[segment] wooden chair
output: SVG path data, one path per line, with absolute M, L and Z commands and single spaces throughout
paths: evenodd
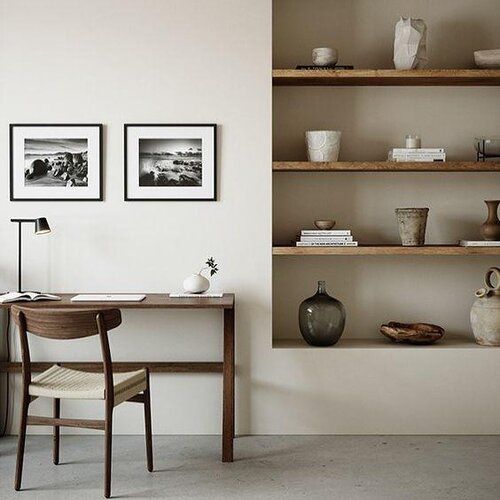
M 111 490 L 111 468 L 113 408 L 126 401 L 144 404 L 146 443 L 147 469 L 152 473 L 153 465 L 149 374 L 147 369 L 126 373 L 113 373 L 108 337 L 108 331 L 121 324 L 121 315 L 118 309 L 100 310 L 75 310 L 47 309 L 12 306 L 11 313 L 19 329 L 22 361 L 22 403 L 19 432 L 15 484 L 15 489 L 20 490 L 21 484 L 26 432 L 27 425 L 42 425 L 53 426 L 53 461 L 56 466 L 59 462 L 59 428 L 63 426 L 103 430 L 105 434 L 104 489 L 104 496 L 109 499 Z M 30 355 L 27 332 L 43 338 L 65 340 L 99 335 L 103 362 L 103 373 L 93 373 L 70 369 L 55 365 L 32 379 Z M 105 404 L 105 420 L 70 419 L 60 418 L 60 399 L 78 399 L 103 400 Z M 28 415 L 29 404 L 38 397 L 48 397 L 53 399 L 53 418 Z

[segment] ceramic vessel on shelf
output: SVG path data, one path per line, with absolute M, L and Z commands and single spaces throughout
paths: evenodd
M 346 314 L 343 304 L 338 300 L 328 295 L 324 281 L 319 281 L 316 294 L 306 299 L 300 304 L 299 311 L 299 325 L 301 333 L 306 342 L 313 346 L 330 346 L 336 344 L 344 331 Z
M 314 65 L 322 67 L 323 66 L 335 66 L 338 60 L 338 50 L 335 48 L 330 48 L 325 47 L 321 48 L 314 48 L 312 52 L 312 60 Z
M 490 346 L 500 346 L 500 268 L 492 267 L 486 272 L 485 281 L 486 288 L 478 289 L 475 294 L 477 298 L 471 309 L 470 316 L 471 325 L 476 342 L 481 345 Z M 494 275 L 496 283 L 491 282 Z
M 429 209 L 427 208 L 397 208 L 395 211 L 396 214 L 401 242 L 403 246 L 423 246 L 425 243 L 425 238 L 426 226 Z
M 338 159 L 340 149 L 341 131 L 322 130 L 324 131 L 306 131 L 306 141 L 309 161 L 314 162 L 336 162 Z
M 437 325 L 425 323 L 416 323 L 410 324 L 395 322 L 390 322 L 387 324 L 381 325 L 380 330 L 381 333 L 392 341 L 398 343 L 405 343 L 419 345 L 428 345 L 433 343 L 442 338 L 445 332 L 443 328 Z
M 425 67 L 428 61 L 426 54 L 426 40 L 427 30 L 425 22 L 422 19 L 408 18 L 401 17 L 395 27 L 394 52 L 393 60 L 396 69 L 401 70 L 419 69 Z
M 500 49 L 495 49 L 491 50 L 482 50 L 474 52 L 474 57 L 475 63 L 477 67 L 482 68 L 489 69 L 500 68 Z
M 335 225 L 335 220 L 315 220 L 314 223 L 315 227 L 319 230 L 331 230 Z
M 482 225 L 480 231 L 481 235 L 484 239 L 488 241 L 496 241 L 500 240 L 500 221 L 498 217 L 498 207 L 500 203 L 500 200 L 485 200 L 488 210 L 488 216 L 486 221 Z
M 500 157 L 500 137 L 477 137 L 474 139 L 475 149 L 479 156 L 484 158 L 491 157 Z
M 202 275 L 198 273 L 188 276 L 183 282 L 183 287 L 185 292 L 190 293 L 202 293 L 208 290 L 210 286 L 210 283 L 208 279 Z
M 420 136 L 411 134 L 407 134 L 405 138 L 405 147 L 409 149 L 417 149 L 421 148 L 421 140 Z

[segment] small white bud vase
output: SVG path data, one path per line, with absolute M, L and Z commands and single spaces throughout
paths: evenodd
M 334 162 L 338 161 L 340 148 L 341 132 L 339 131 L 332 131 L 325 130 L 321 131 L 306 131 L 306 141 L 309 161 L 314 162 Z
M 185 292 L 194 294 L 198 293 L 202 293 L 208 290 L 210 286 L 209 280 L 201 274 L 197 273 L 198 274 L 193 274 L 187 277 L 183 282 L 183 287 Z

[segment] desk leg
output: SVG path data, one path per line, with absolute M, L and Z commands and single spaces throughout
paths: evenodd
M 235 365 L 235 359 L 234 352 L 235 348 L 234 337 L 234 309 L 224 309 L 224 325 L 223 368 L 223 415 L 222 438 L 222 462 L 233 462 L 234 418 L 235 414 L 234 391 Z
M 9 387 L 9 372 L 0 374 L 0 394 L 1 398 L 0 405 L 0 437 L 4 437 L 7 431 L 7 428 L 9 416 L 10 394 Z M 0 332 L 0 358 L 2 361 L 11 362 L 9 346 L 10 336 L 10 309 L 0 310 L 0 324 L 2 328 Z

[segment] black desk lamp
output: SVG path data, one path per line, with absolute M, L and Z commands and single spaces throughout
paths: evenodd
M 22 279 L 22 223 L 34 223 L 35 227 L 34 231 L 36 235 L 44 234 L 52 232 L 46 218 L 42 217 L 43 218 L 31 219 L 11 219 L 11 223 L 12 222 L 18 223 L 18 292 L 21 293 L 22 291 L 22 287 L 21 285 Z

